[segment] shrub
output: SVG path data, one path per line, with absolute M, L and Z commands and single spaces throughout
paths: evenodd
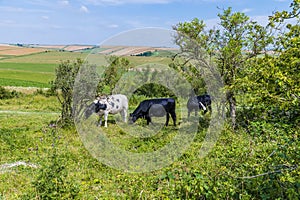
M 51 152 L 49 159 L 43 163 L 38 171 L 34 181 L 32 183 L 36 191 L 36 196 L 40 199 L 74 199 L 78 194 L 80 190 L 79 185 L 74 181 L 69 179 L 67 165 L 64 163 L 68 163 L 68 159 L 64 157 L 64 156 L 59 150 L 57 146 L 58 142 L 58 137 L 55 129 L 51 129 L 50 132 L 53 138 L 53 142 Z
M 17 97 L 21 94 L 20 93 L 14 90 L 12 91 L 11 92 L 4 88 L 5 87 L 0 86 L 0 99 L 10 99 L 16 97 Z

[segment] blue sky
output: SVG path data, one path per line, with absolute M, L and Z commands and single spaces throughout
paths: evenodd
M 244 12 L 253 19 L 263 24 L 266 23 L 267 18 L 274 10 L 288 10 L 291 0 L 0 0 L 0 43 L 52 44 L 99 44 L 108 39 L 126 32 L 133 30 L 155 27 L 156 29 L 169 30 L 179 22 L 189 21 L 196 17 L 205 21 L 209 28 L 217 24 L 218 20 L 217 14 L 223 11 L 219 9 L 232 7 L 234 11 Z M 154 37 L 157 37 L 154 33 Z

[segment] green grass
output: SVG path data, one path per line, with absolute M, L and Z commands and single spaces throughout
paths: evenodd
M 205 128 L 200 128 L 193 142 L 183 155 L 170 165 L 156 171 L 145 173 L 129 173 L 106 166 L 92 156 L 84 144 L 75 128 L 64 129 L 48 126 L 59 118 L 60 105 L 55 97 L 45 97 L 41 95 L 24 95 L 18 98 L 4 100 L 0 98 L 0 165 L 22 161 L 37 164 L 39 168 L 34 168 L 21 166 L 13 168 L 5 172 L 0 172 L 0 198 L 9 200 L 16 199 L 38 199 L 36 187 L 32 183 L 39 180 L 47 186 L 55 186 L 56 180 L 52 176 L 59 175 L 54 171 L 48 171 L 54 160 L 58 164 L 57 168 L 61 169 L 66 185 L 58 185 L 72 191 L 75 185 L 79 190 L 76 199 L 198 199 L 254 199 L 261 199 L 267 194 L 272 199 L 280 198 L 285 199 L 297 199 L 297 189 L 299 182 L 299 170 L 290 171 L 286 170 L 281 173 L 275 173 L 251 179 L 244 179 L 240 178 L 274 171 L 282 165 L 288 167 L 299 160 L 299 130 L 291 130 L 286 133 L 270 124 L 269 130 L 264 130 L 263 134 L 258 130 L 254 137 L 241 129 L 234 133 L 226 125 L 211 152 L 205 158 L 199 158 L 199 153 L 205 133 Z M 94 137 L 98 138 L 101 128 L 115 146 L 134 153 L 147 152 L 152 152 L 160 148 L 173 139 L 177 132 L 176 127 L 165 127 L 151 138 L 139 138 L 133 137 L 113 122 L 113 118 L 110 115 L 107 129 L 97 127 L 92 123 L 90 128 L 95 131 Z M 206 126 L 208 115 L 200 120 L 199 127 Z M 147 128 L 144 119 L 136 122 L 142 126 L 140 132 Z M 188 128 L 183 119 L 180 126 Z M 263 187 L 264 190 L 257 190 L 257 187 Z M 55 194 L 56 190 L 47 190 Z M 137 105 L 130 105 L 131 110 Z M 158 120 L 164 122 L 164 118 Z
M 38 95 L 33 94 L 29 95 L 23 95 L 17 98 L 9 99 L 0 99 L 0 110 L 5 110 L 22 112 L 26 112 L 33 113 L 31 112 L 37 113 L 41 112 L 46 113 L 59 113 L 60 111 L 60 105 L 58 101 L 57 97 L 53 96 L 49 97 L 46 97 L 42 95 Z
M 53 80 L 54 78 L 54 73 L 56 65 L 54 64 L 29 63 L 1 63 L 0 61 L 0 86 L 7 86 L 30 87 L 36 87 L 45 88 L 50 87 L 50 86 L 49 82 Z
M 1 75 L 0 81 L 0 85 L 3 86 L 13 86 L 34 87 L 50 87 L 49 82 L 54 79 L 54 74 L 49 72 L 40 72 L 26 71 L 12 70 L 0 69 L 0 77 Z
M 0 61 L 0 70 L 8 70 L 25 71 L 33 72 L 50 73 L 54 73 L 55 69 L 57 65 L 56 64 L 34 63 L 1 63 Z
M 49 88 L 51 85 L 47 83 L 43 83 L 34 81 L 24 80 L 12 79 L 0 78 L 0 86 L 7 86 L 24 87 L 30 87 L 45 88 Z

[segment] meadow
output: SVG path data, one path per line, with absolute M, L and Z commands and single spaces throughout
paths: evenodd
M 50 86 L 49 82 L 54 80 L 55 74 L 55 68 L 63 61 L 81 59 L 86 61 L 92 64 L 102 65 L 106 65 L 106 55 L 84 53 L 80 52 L 54 51 L 47 51 L 45 52 L 19 56 L 11 56 L 0 59 L 0 86 L 9 86 L 28 87 L 49 88 Z M 126 57 L 130 59 L 131 67 L 134 67 L 146 63 L 154 63 L 167 64 L 170 62 L 170 58 L 166 57 Z
M 0 99 L 0 200 L 25 199 L 297 199 L 299 195 L 299 170 L 288 170 L 299 162 L 299 128 L 290 129 L 288 125 L 282 127 L 275 124 L 264 122 L 254 122 L 234 133 L 226 122 L 217 141 L 205 158 L 199 155 L 211 118 L 211 114 L 200 115 L 196 134 L 191 144 L 181 156 L 175 159 L 173 163 L 160 169 L 150 172 L 132 173 L 109 167 L 93 157 L 90 151 L 86 147 L 80 134 L 75 127 L 61 128 L 56 123 L 60 116 L 61 105 L 55 96 L 49 96 L 36 88 L 49 87 L 49 82 L 55 78 L 55 69 L 61 61 L 87 58 L 87 53 L 52 51 L 20 56 L 11 56 L 0 59 L 0 86 L 12 86 L 35 87 L 30 95 L 21 93 L 10 99 Z M 189 127 L 186 118 L 186 110 L 178 107 L 179 118 L 177 127 L 170 126 L 161 128 L 155 136 L 143 138 L 133 137 L 122 129 L 110 115 L 107 129 L 100 128 L 93 124 L 95 132 L 103 130 L 113 144 L 124 150 L 134 153 L 143 153 L 152 152 L 161 148 L 176 137 L 179 127 Z M 146 63 L 169 64 L 170 57 L 128 57 L 132 65 L 136 66 Z M 138 96 L 135 101 L 130 101 L 131 112 L 145 96 Z M 104 60 L 103 56 L 90 55 L 91 61 Z M 145 120 L 138 120 L 139 130 L 146 128 Z M 163 123 L 164 119 L 159 117 L 156 123 Z M 18 162 L 24 164 L 14 166 Z

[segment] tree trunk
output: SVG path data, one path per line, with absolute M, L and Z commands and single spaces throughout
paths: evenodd
M 230 114 L 232 124 L 232 128 L 235 129 L 236 127 L 236 99 L 234 94 L 233 91 L 228 91 L 227 94 L 227 101 L 229 102 Z

